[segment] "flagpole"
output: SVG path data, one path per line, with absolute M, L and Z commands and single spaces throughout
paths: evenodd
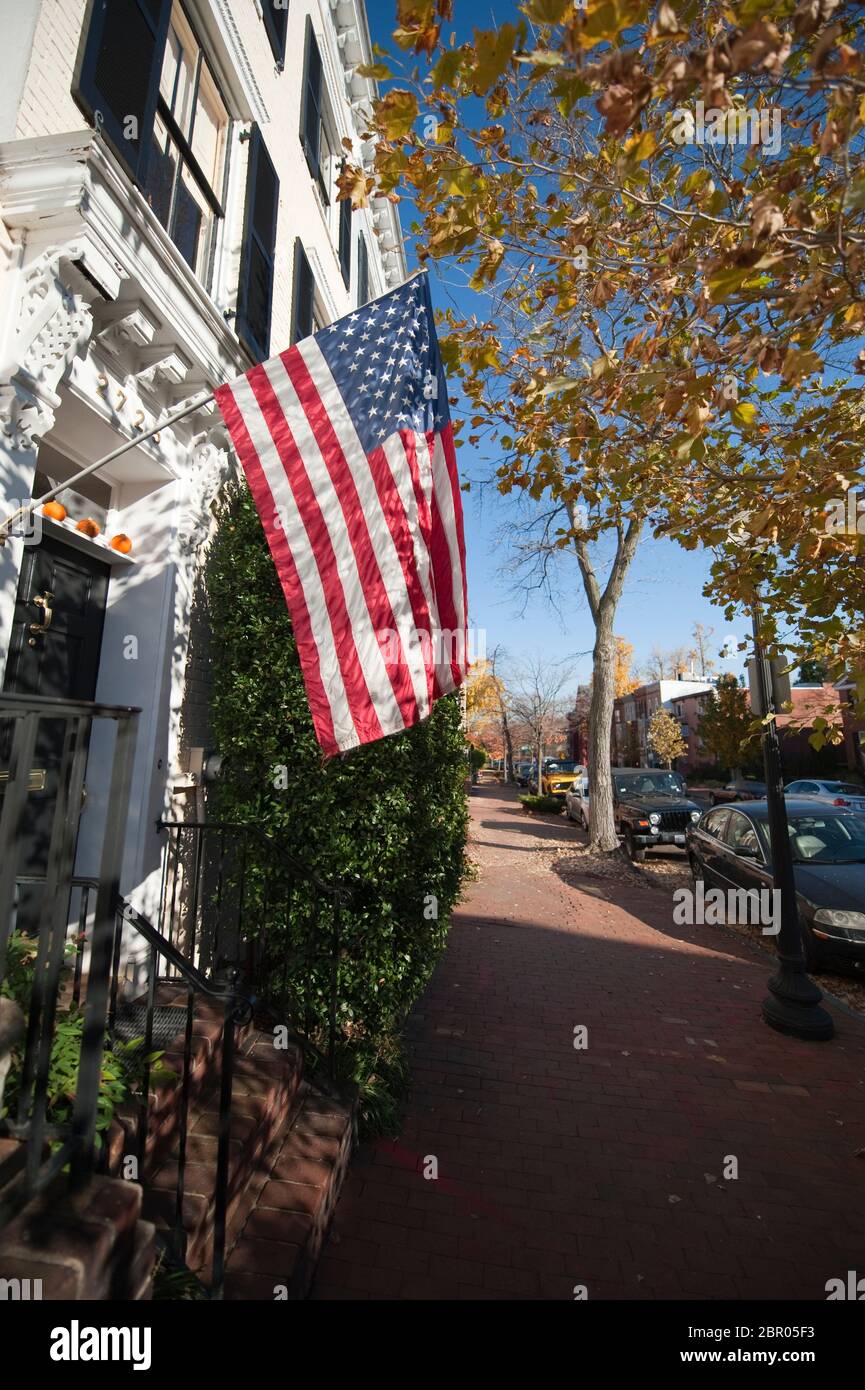
M 113 461 L 127 451 L 200 409 L 214 399 L 214 392 L 209 393 L 184 406 L 146 432 L 127 441 L 92 464 L 86 467 L 39 498 L 35 498 L 5 518 L 0 525 L 0 549 L 9 537 L 9 528 L 16 520 L 32 515 L 36 508 L 50 501 L 60 493 L 72 487 L 80 481 Z

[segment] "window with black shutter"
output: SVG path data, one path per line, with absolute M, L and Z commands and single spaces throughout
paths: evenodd
M 90 120 L 101 130 L 134 178 L 142 182 L 151 150 L 151 134 L 154 122 L 165 43 L 173 0 L 95 0 L 85 41 L 78 60 L 72 94 Z
M 254 126 L 250 137 L 243 239 L 236 323 L 238 335 L 257 360 L 264 360 L 269 355 L 271 309 L 274 272 L 274 258 L 279 190 L 279 181 L 258 127 Z
M 110 142 L 187 263 L 205 285 L 211 274 L 217 221 L 223 216 L 222 198 L 230 135 L 230 114 L 197 31 L 180 0 L 95 0 L 73 89 L 77 102 Z
M 338 248 L 341 273 L 347 289 L 350 285 L 351 271 L 351 225 L 352 207 L 350 198 L 338 202 L 339 214 L 339 227 Z
M 262 12 L 264 21 L 274 58 L 281 71 L 284 65 L 286 41 L 288 10 L 288 0 L 262 0 Z
M 315 330 L 315 284 L 313 274 L 301 241 L 298 237 L 295 244 L 293 283 L 292 344 L 311 335 Z
M 369 291 L 369 258 L 367 245 L 365 237 L 361 234 L 358 239 L 357 306 L 361 306 L 368 302 L 370 296 Z
M 323 109 L 323 73 L 321 57 L 311 21 L 308 17 L 306 27 L 301 125 L 301 138 L 307 163 L 311 174 L 319 183 L 326 201 L 329 201 L 329 191 L 323 178 L 322 159 Z

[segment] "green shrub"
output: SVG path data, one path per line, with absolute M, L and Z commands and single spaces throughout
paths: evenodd
M 325 762 L 315 737 L 291 625 L 277 576 L 251 496 L 245 487 L 232 487 L 219 510 L 217 531 L 208 559 L 205 600 L 211 639 L 213 733 L 224 763 L 209 803 L 209 818 L 258 827 L 276 847 L 253 846 L 247 875 L 254 890 L 283 851 L 327 882 L 347 884 L 351 897 L 342 914 L 339 970 L 338 1063 L 341 1076 L 361 1084 L 379 1098 L 370 1110 L 382 1109 L 380 1093 L 403 1068 L 394 1065 L 396 1041 L 404 1017 L 425 986 L 442 949 L 466 867 L 465 747 L 457 697 L 440 699 L 428 720 L 408 731 Z M 323 1045 L 326 1037 L 331 942 L 316 917 L 312 894 L 300 885 L 281 919 L 267 922 L 272 995 L 281 993 L 281 971 L 286 970 L 285 999 Z
M 548 795 L 525 794 L 518 798 L 527 812 L 551 813 L 561 813 L 562 803 L 555 797 Z

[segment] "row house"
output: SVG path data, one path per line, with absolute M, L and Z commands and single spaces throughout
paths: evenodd
M 3 40 L 0 136 L 0 521 L 100 459 L 103 464 L 0 545 L 0 976 L 10 928 L 39 939 L 27 1020 L 13 999 L 0 1000 L 0 1281 L 46 1277 L 44 1298 L 148 1299 L 159 1240 L 163 1254 L 216 1298 L 248 1296 L 251 1267 L 240 1237 L 269 1164 L 318 1160 L 314 1203 L 287 1218 L 284 1268 L 267 1297 L 305 1296 L 352 1149 L 355 1100 L 335 1083 L 341 895 L 280 847 L 258 877 L 245 875 L 246 848 L 260 827 L 217 824 L 207 805 L 210 750 L 205 564 L 218 498 L 238 468 L 211 391 L 405 280 L 407 268 L 395 204 L 383 197 L 356 212 L 336 195 L 345 157 L 371 171 L 375 147 L 365 138 L 376 84 L 360 72 L 374 55 L 363 0 L 0 0 Z M 75 1099 L 55 1114 L 49 1057 L 56 1024 L 65 1016 L 80 1040 Z M 324 1019 L 279 986 L 293 931 L 316 945 L 306 964 L 304 999 L 327 1000 Z M 103 1116 L 104 1048 L 124 1043 L 125 1102 Z M 166 1074 L 153 1075 L 151 1048 L 172 1059 Z M 9 1075 L 15 1087 L 14 1115 L 2 1098 Z
M 658 761 L 648 742 L 648 731 L 651 720 L 656 711 L 663 708 L 678 721 L 682 735 L 689 747 L 696 752 L 697 700 L 712 689 L 708 681 L 663 679 L 648 682 L 617 698 L 614 704 L 612 731 L 612 757 L 615 765 L 654 766 Z
M 404 280 L 406 265 L 396 208 L 385 198 L 358 212 L 337 198 L 337 180 L 347 151 L 369 168 L 375 149 L 363 139 L 376 84 L 357 70 L 373 57 L 363 0 L 123 0 L 0 0 L 4 39 L 0 115 L 0 464 L 4 514 L 148 431 L 177 408 Z M 0 675 L 4 691 L 141 707 L 122 883 L 144 912 L 154 910 L 161 857 L 154 824 L 166 811 L 198 813 L 207 729 L 206 633 L 190 644 L 190 617 L 215 499 L 236 465 L 219 413 L 212 403 L 126 452 L 61 498 L 67 518 L 36 517 L 29 534 L 15 535 L 0 551 Z M 91 874 L 107 774 L 91 751 L 77 868 Z M 58 749 L 49 743 L 38 751 L 47 797 Z

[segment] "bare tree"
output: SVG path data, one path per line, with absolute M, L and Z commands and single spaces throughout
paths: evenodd
M 507 659 L 506 653 L 500 645 L 496 645 L 488 657 L 491 674 L 493 678 L 494 697 L 496 702 L 501 729 L 504 759 L 503 778 L 505 784 L 515 781 L 513 744 L 509 710 L 511 697 L 500 671 Z
M 643 667 L 643 678 L 648 681 L 668 679 L 680 679 L 686 677 L 690 671 L 693 663 L 694 654 L 683 646 L 666 649 L 654 645 Z
M 529 729 L 534 747 L 539 787 L 542 772 L 545 746 L 554 739 L 559 740 L 565 728 L 568 702 L 564 692 L 571 682 L 573 674 L 561 663 L 545 662 L 538 657 L 527 661 L 514 676 L 510 703 L 512 714 Z
M 700 679 L 708 679 L 716 669 L 716 664 L 710 653 L 709 644 L 715 630 L 711 627 L 706 627 L 698 620 L 693 627 L 692 634 L 695 646 L 692 654 Z

